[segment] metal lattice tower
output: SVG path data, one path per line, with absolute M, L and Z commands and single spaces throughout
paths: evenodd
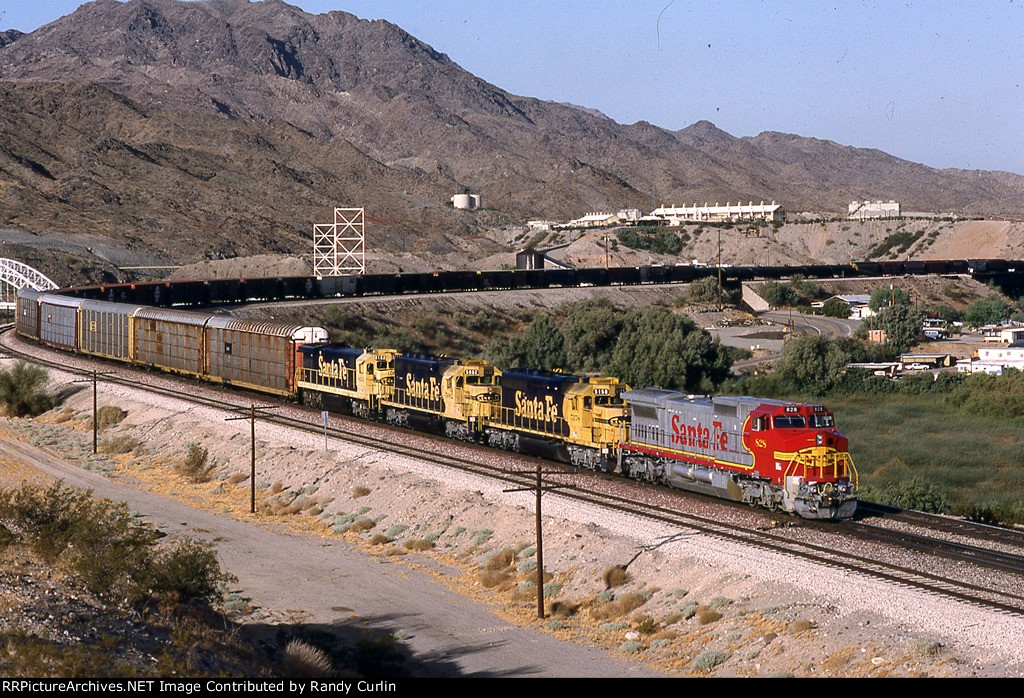
M 334 208 L 334 224 L 313 224 L 313 262 L 314 274 L 319 277 L 328 276 L 337 276 L 349 273 L 357 273 L 361 274 L 365 272 L 365 223 L 364 208 Z
M 15 309 L 16 291 L 27 287 L 37 291 L 57 289 L 57 284 L 37 270 L 23 263 L 12 259 L 0 258 L 0 310 L 11 310 Z

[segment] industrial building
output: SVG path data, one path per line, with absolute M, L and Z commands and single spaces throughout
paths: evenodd
M 693 222 L 720 222 L 752 220 L 776 221 L 781 222 L 785 219 L 785 212 L 781 205 L 774 202 L 766 205 L 763 201 L 758 204 L 749 203 L 745 205 L 738 202 L 736 204 L 728 203 L 723 207 L 717 203 L 713 206 L 706 204 L 702 206 L 694 205 L 690 207 L 659 207 L 643 218 L 641 222 L 650 222 L 663 225 L 676 226 Z
M 575 228 L 598 227 L 623 223 L 635 222 L 640 219 L 642 212 L 637 209 L 624 209 L 614 213 L 607 213 L 597 212 L 589 213 L 582 217 L 569 222 L 565 227 Z
M 849 219 L 858 220 L 873 218 L 896 218 L 901 216 L 900 204 L 892 199 L 887 202 L 879 200 L 873 202 L 868 200 L 860 201 L 854 200 L 849 205 Z
M 482 208 L 482 199 L 481 195 L 475 194 L 456 194 L 451 197 L 451 203 L 455 209 L 470 210 Z

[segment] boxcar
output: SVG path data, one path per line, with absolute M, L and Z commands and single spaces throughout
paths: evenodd
M 228 317 L 212 316 L 207 323 L 206 342 L 206 373 L 213 380 L 281 395 L 295 394 L 296 369 L 302 363 L 297 348 L 303 344 L 327 342 L 328 334 L 323 328 L 282 325 L 249 321 Z
M 62 349 L 73 351 L 77 351 L 78 328 L 78 311 L 81 305 L 87 299 L 70 297 L 48 293 L 43 293 L 39 300 L 39 339 L 44 343 Z
M 16 331 L 20 335 L 34 339 L 39 339 L 39 299 L 43 294 L 37 291 L 22 288 L 17 291 L 16 300 Z
M 133 314 L 141 307 L 132 305 L 93 300 L 84 300 L 80 306 L 78 348 L 83 353 L 123 361 L 132 361 L 134 352 L 131 328 L 133 321 Z
M 156 308 L 138 308 L 133 318 L 134 360 L 145 365 L 157 367 L 173 372 L 199 376 L 206 374 L 204 330 L 207 322 L 212 316 L 205 313 L 174 309 Z

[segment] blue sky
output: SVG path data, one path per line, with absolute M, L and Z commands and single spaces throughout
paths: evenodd
M 295 0 L 291 3 L 313 13 L 341 9 L 365 18 L 385 18 L 446 54 L 469 71 L 512 93 L 597 108 L 621 124 L 644 120 L 674 130 L 706 118 L 733 135 L 750 136 L 768 129 L 832 140 L 847 145 L 875 148 L 930 166 L 1006 170 L 1024 174 L 1024 0 L 906 0 L 899 2 L 776 0 L 626 0 L 474 0 Z M 76 9 L 76 0 L 0 0 L 0 27 L 30 31 Z

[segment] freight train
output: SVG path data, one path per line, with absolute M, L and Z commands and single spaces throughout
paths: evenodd
M 475 271 L 449 271 L 394 274 L 369 274 L 329 277 L 292 277 L 117 283 L 63 289 L 60 294 L 72 297 L 158 307 L 205 307 L 221 304 L 343 297 L 499 290 L 545 289 L 555 287 L 578 287 L 686 283 L 718 275 L 718 267 L 684 264 L 665 264 L 628 267 Z M 789 278 L 797 274 L 814 279 L 940 274 L 970 274 L 983 280 L 1003 278 L 1024 269 L 1024 261 L 1000 260 L 929 260 L 925 261 L 870 261 L 827 265 L 762 266 L 730 266 L 721 268 L 723 283 L 734 286 L 745 281 Z
M 124 304 L 21 290 L 18 295 L 16 330 L 22 336 L 60 349 L 298 399 L 308 405 L 573 464 L 820 519 L 849 518 L 856 508 L 857 477 L 845 437 L 835 428 L 833 415 L 823 407 L 754 398 L 693 396 L 653 388 L 633 390 L 613 377 L 580 376 L 526 369 L 503 370 L 485 361 L 402 353 L 392 349 L 361 349 L 330 344 L 324 328 L 254 322 L 216 314 Z

